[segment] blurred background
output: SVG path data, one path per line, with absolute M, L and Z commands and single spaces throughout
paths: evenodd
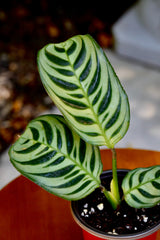
M 37 51 L 47 44 L 53 42 L 61 42 L 76 34 L 91 34 L 99 44 L 105 51 L 108 57 L 123 85 L 129 97 L 131 108 L 131 123 L 130 128 L 126 136 L 117 147 L 130 147 L 156 150 L 160 151 L 160 113 L 159 109 L 160 103 L 160 37 L 156 35 L 160 30 L 160 0 L 147 0 L 101 1 L 88 1 L 40 0 L 6 0 L 0 2 L 0 186 L 17 174 L 10 165 L 7 152 L 9 147 L 18 137 L 23 131 L 30 120 L 40 114 L 57 111 L 53 103 L 46 93 L 41 83 L 37 70 Z
M 20 0 L 6 0 L 0 2 L 0 153 L 4 151 L 15 139 L 20 132 L 24 129 L 28 121 L 42 112 L 52 107 L 52 103 L 41 85 L 37 71 L 36 61 L 37 51 L 49 42 L 61 42 L 76 34 L 83 34 L 90 33 L 99 43 L 104 48 L 112 47 L 113 41 L 111 31 L 112 24 L 136 1 L 132 0 L 126 1 L 121 1 L 120 7 L 116 5 L 116 1 L 87 1 L 82 0 L 78 2 L 59 0 Z

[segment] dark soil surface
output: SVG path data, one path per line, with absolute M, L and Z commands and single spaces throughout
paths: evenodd
M 104 195 L 100 189 L 96 189 L 93 193 L 84 199 L 76 202 L 80 202 L 78 209 L 80 213 L 81 218 L 85 221 L 87 225 L 91 226 L 99 231 L 104 233 L 116 235 L 123 234 L 130 234 L 140 232 L 145 230 L 160 222 L 160 204 L 152 208 L 143 209 L 135 209 L 129 206 L 123 200 L 120 207 L 115 211 L 111 208 Z M 102 179 L 102 185 L 108 187 L 108 182 Z

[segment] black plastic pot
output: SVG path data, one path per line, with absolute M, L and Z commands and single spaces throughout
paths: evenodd
M 150 228 L 147 228 L 147 230 L 145 230 L 131 234 L 118 234 L 120 235 L 109 234 L 105 232 L 103 232 L 89 225 L 81 215 L 80 210 L 80 204 L 81 206 L 83 202 L 84 204 L 84 199 L 80 200 L 71 202 L 71 209 L 73 217 L 77 224 L 82 228 L 84 240 L 98 240 L 102 239 L 115 240 L 128 240 L 126 239 L 135 240 L 141 239 L 146 240 L 156 240 L 157 232 L 160 228 L 160 221 Z M 107 178 L 108 181 L 106 182 L 110 183 L 110 181 L 112 178 L 112 171 L 110 170 L 106 171 L 104 171 L 101 176 L 101 179 L 102 181 Z M 124 170 L 120 169 L 118 171 L 118 178 L 121 179 L 127 174 L 128 170 Z

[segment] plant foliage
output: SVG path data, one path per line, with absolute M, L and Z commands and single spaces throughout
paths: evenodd
M 87 195 L 100 185 L 100 179 L 99 177 L 102 171 L 102 166 L 98 147 L 93 146 L 85 142 L 74 132 L 69 129 L 63 117 L 56 115 L 43 115 L 31 121 L 24 132 L 18 140 L 11 148 L 9 152 L 12 164 L 24 175 L 48 191 L 63 198 L 70 200 L 74 200 L 79 199 Z
M 93 39 L 90 35 L 79 35 L 71 38 L 64 42 L 56 44 L 48 44 L 38 52 L 38 66 L 42 82 L 50 97 L 55 103 L 65 117 L 54 115 L 47 115 L 41 116 L 30 122 L 25 131 L 17 141 L 10 149 L 9 153 L 12 164 L 24 175 L 48 191 L 63 198 L 70 200 L 76 200 L 84 197 L 92 192 L 95 188 L 100 187 L 111 204 L 114 210 L 121 202 L 119 191 L 117 173 L 117 160 L 114 145 L 126 134 L 129 124 L 130 114 L 128 98 L 104 52 Z M 126 202 L 133 207 L 137 208 L 146 207 L 151 207 L 160 202 L 160 165 L 148 168 L 140 168 L 129 172 L 123 181 L 122 186 Z M 106 190 L 100 183 L 100 175 L 102 171 L 102 165 L 98 146 L 105 145 L 112 149 L 112 165 L 113 177 L 110 190 Z
M 156 205 L 156 204 L 160 202 L 160 167 L 159 165 L 147 168 L 138 168 L 131 171 L 127 174 L 123 181 L 122 186 L 126 202 L 131 206 L 135 208 L 142 208 L 152 207 Z
M 45 88 L 51 98 L 58 107 L 72 128 L 86 141 L 95 145 L 105 145 L 111 148 L 124 136 L 128 128 L 130 115 L 128 99 L 126 94 L 120 83 L 120 82 L 102 49 L 97 44 L 90 35 L 79 35 L 71 38 L 64 42 L 56 44 L 49 44 L 39 51 L 38 58 L 38 66 L 41 78 Z

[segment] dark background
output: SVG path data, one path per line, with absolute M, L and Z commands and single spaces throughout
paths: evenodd
M 84 34 L 88 33 L 92 35 L 101 46 L 105 48 L 112 48 L 114 43 L 111 30 L 112 26 L 126 10 L 136 2 L 135 0 L 115 1 L 101 1 L 90 1 L 84 0 L 78 1 L 44 0 L 24 0 L 20 1 L 16 0 L 5 0 L 0 2 L 0 154 L 12 143 L 16 140 L 18 136 L 24 129 L 29 121 L 39 114 L 51 108 L 53 104 L 45 92 L 41 84 L 37 70 L 36 61 L 37 51 L 49 42 L 61 42 L 74 35 L 79 34 Z

